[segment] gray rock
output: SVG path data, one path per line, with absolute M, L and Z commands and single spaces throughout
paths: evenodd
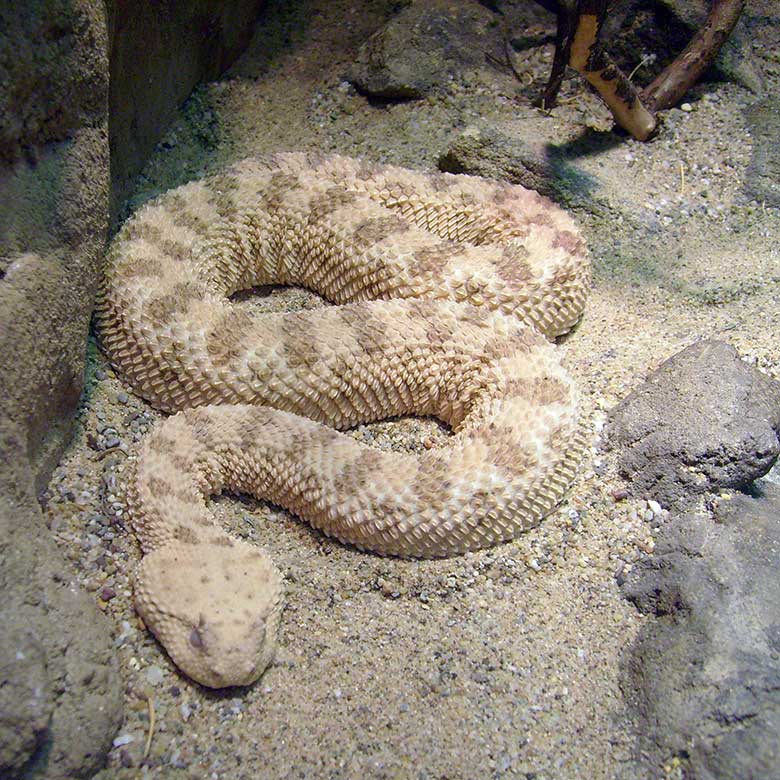
M 496 24 L 496 15 L 479 3 L 468 0 L 456 3 L 440 0 L 422 2 L 418 0 L 402 10 L 382 27 L 362 45 L 348 78 L 359 91 L 374 97 L 386 99 L 404 99 L 419 98 L 461 76 L 464 70 L 484 67 L 486 52 L 500 53 L 502 45 L 500 26 Z
M 752 137 L 753 147 L 751 162 L 746 176 L 745 191 L 748 196 L 773 207 L 780 207 L 780 149 L 776 140 L 780 137 L 780 99 L 775 95 L 771 95 L 750 108 L 746 114 Z
M 739 359 L 734 348 L 723 342 L 709 340 L 696 343 L 668 360 L 611 412 L 607 432 L 610 446 L 619 448 L 618 464 L 621 472 L 629 481 L 632 494 L 654 498 L 664 506 L 684 503 L 697 494 L 724 488 L 743 489 L 769 470 L 780 452 L 780 384 Z
M 591 176 L 583 172 L 561 154 L 556 147 L 538 140 L 538 134 L 535 140 L 512 137 L 495 128 L 484 126 L 472 126 L 461 132 L 452 142 L 449 148 L 439 159 L 438 166 L 441 170 L 453 173 L 466 173 L 509 182 L 527 187 L 570 207 L 582 206 L 592 211 L 599 209 L 594 207 L 593 193 L 598 189 L 599 183 Z
M 182 4 L 162 15 L 157 4 L 90 0 L 32 0 L 22 3 L 0 3 L 0 355 L 0 594 L 0 777 L 55 780 L 84 777 L 101 767 L 122 716 L 122 691 L 107 618 L 73 580 L 68 566 L 46 528 L 38 500 L 71 435 L 75 410 L 83 389 L 88 328 L 107 235 L 112 170 L 114 205 L 122 201 L 134 176 L 197 79 L 221 72 L 250 36 L 259 0 L 212 0 Z M 111 167 L 109 163 L 109 50 L 111 57 Z
M 101 2 L 41 1 L 2 5 L 0 12 L 0 88 L 4 131 L 0 139 L 0 255 L 7 259 L 0 273 L 0 395 L 3 399 L 0 427 L 0 618 L 5 641 L 0 642 L 0 688 L 3 717 L 0 721 L 0 777 L 79 777 L 100 767 L 121 716 L 121 689 L 116 663 L 112 658 L 109 623 L 89 597 L 71 584 L 67 565 L 47 532 L 37 499 L 70 436 L 74 411 L 83 387 L 84 356 L 91 308 L 106 234 L 109 177 L 107 123 L 108 84 L 105 9 Z M 17 697 L 9 710 L 7 696 Z
M 54 708 L 53 697 L 50 688 L 44 649 L 30 631 L 17 627 L 14 617 L 0 613 L 3 626 L 10 626 L 10 630 L 0 631 L 0 658 L 8 665 L 0 671 L 0 677 L 6 683 L 0 687 L 0 732 L 3 736 L 3 764 L 10 772 L 19 771 L 33 752 L 43 742 Z
M 169 8 L 158 3 L 111 0 L 108 4 L 113 23 L 110 27 L 111 119 L 110 131 L 112 180 L 110 204 L 113 227 L 125 199 L 131 194 L 134 180 L 176 115 L 177 111 L 199 81 L 216 79 L 242 52 L 251 38 L 259 12 L 266 0 L 204 0 L 179 2 Z
M 682 757 L 687 777 L 705 780 L 734 780 L 742 778 L 780 779 L 780 576 L 780 487 L 762 481 L 758 498 L 741 495 L 717 505 L 714 518 L 693 514 L 674 517 L 662 530 L 653 557 L 639 563 L 628 576 L 622 591 L 640 610 L 657 618 L 646 625 L 625 660 L 623 688 L 640 736 L 636 752 L 643 771 L 629 772 L 635 776 L 654 776 L 659 766 L 673 756 Z

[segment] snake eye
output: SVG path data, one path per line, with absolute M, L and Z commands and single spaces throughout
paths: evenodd
M 190 634 L 189 639 L 190 643 L 193 648 L 200 650 L 204 649 L 204 645 L 203 638 L 200 631 L 198 627 L 193 627 Z

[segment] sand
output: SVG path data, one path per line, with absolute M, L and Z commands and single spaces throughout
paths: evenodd
M 608 410 L 668 357 L 700 338 L 723 337 L 763 371 L 780 375 L 779 214 L 741 195 L 752 148 L 743 110 L 754 98 L 739 86 L 721 82 L 698 87 L 685 110 L 673 109 L 660 139 L 646 144 L 599 132 L 575 165 L 598 180 L 599 215 L 576 213 L 594 257 L 595 279 L 585 318 L 558 349 L 581 387 L 593 434 L 590 456 L 565 504 L 536 529 L 511 544 L 450 560 L 429 562 L 384 559 L 331 542 L 283 511 L 244 497 L 221 496 L 212 502 L 216 515 L 234 533 L 268 548 L 284 575 L 287 600 L 277 661 L 252 688 L 210 692 L 182 677 L 133 612 L 129 577 L 140 551 L 123 521 L 123 490 L 127 464 L 157 413 L 130 393 L 92 343 L 86 395 L 78 419 L 78 435 L 50 483 L 49 524 L 85 586 L 117 624 L 115 645 L 126 684 L 127 714 L 102 778 L 536 778 L 610 778 L 627 770 L 634 738 L 619 684 L 621 660 L 644 620 L 620 595 L 615 576 L 653 550 L 653 534 L 669 515 L 639 498 L 626 499 L 600 435 Z M 565 82 L 563 104 L 547 116 L 531 108 L 510 72 L 486 68 L 480 81 L 455 82 L 437 97 L 397 104 L 371 104 L 344 78 L 358 45 L 390 15 L 395 3 L 320 2 L 272 5 L 249 50 L 221 81 L 199 87 L 143 172 L 130 208 L 171 187 L 252 154 L 289 149 L 320 149 L 429 170 L 462 129 L 479 124 L 528 138 L 529 129 L 556 144 L 609 126 L 609 116 L 576 78 Z M 353 434 L 383 447 L 420 447 L 447 434 L 433 422 L 413 419 L 364 426 Z M 276 291 L 243 305 L 276 308 L 325 305 L 316 296 L 298 291 Z M 552 55 L 549 47 L 521 64 L 542 85 Z M 148 756 L 144 758 L 152 710 L 154 722 Z M 658 777 L 675 775 L 671 764 Z

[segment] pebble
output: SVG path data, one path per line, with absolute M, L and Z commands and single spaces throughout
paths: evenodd
M 131 734 L 124 734 L 118 736 L 114 739 L 112 743 L 114 747 L 121 747 L 131 743 L 135 740 L 135 736 Z
M 648 509 L 652 512 L 654 516 L 659 516 L 662 512 L 662 508 L 658 502 L 654 500 L 648 500 L 647 505 L 648 505 Z
M 681 104 L 680 109 L 684 112 L 689 113 L 693 111 L 693 108 L 691 104 L 687 102 Z
M 102 601 L 107 602 L 116 597 L 116 591 L 111 587 L 107 586 L 102 588 L 100 593 L 100 597 Z
M 116 396 L 116 399 L 118 403 L 125 405 L 129 402 L 129 397 L 127 393 L 123 391 L 119 391 Z
M 150 684 L 154 686 L 158 685 L 163 682 L 165 676 L 163 670 L 158 666 L 155 665 L 148 668 L 146 672 L 146 676 L 147 680 Z

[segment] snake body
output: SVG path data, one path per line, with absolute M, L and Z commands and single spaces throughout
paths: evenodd
M 460 175 L 422 173 L 335 156 L 288 153 L 247 160 L 224 172 L 174 189 L 139 210 L 121 229 L 111 246 L 96 315 L 101 342 L 114 366 L 135 391 L 161 410 L 178 413 L 158 424 L 143 443 L 128 493 L 129 517 L 144 554 L 135 577 L 135 607 L 178 666 L 193 679 L 212 687 L 249 684 L 260 676 L 273 656 L 282 598 L 281 575 L 262 549 L 227 535 L 207 510 L 207 497 L 225 489 L 252 494 L 286 508 L 332 537 L 380 554 L 419 557 L 448 556 L 506 541 L 539 522 L 562 498 L 575 473 L 584 447 L 576 415 L 576 390 L 548 340 L 569 330 L 581 315 L 589 282 L 589 264 L 581 237 L 569 216 L 544 198 L 521 187 Z M 417 453 L 385 452 L 362 444 L 340 431 L 365 422 L 406 414 L 435 416 L 454 432 L 445 446 Z M 254 314 L 230 300 L 234 292 L 265 284 L 301 285 L 337 305 L 306 311 Z

